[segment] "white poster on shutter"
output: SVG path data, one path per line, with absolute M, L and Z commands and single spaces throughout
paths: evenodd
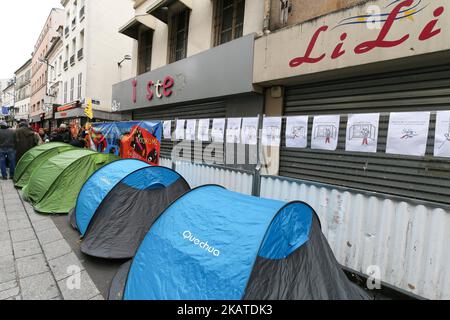
M 171 129 L 171 125 L 172 123 L 169 119 L 168 121 L 164 121 L 163 127 L 164 129 L 163 131 L 164 139 L 170 139 L 172 138 L 171 135 L 172 134 Z
M 235 143 L 239 144 L 241 140 L 240 138 L 241 126 L 242 119 L 240 118 L 228 118 L 227 121 L 226 142 L 229 143 Z
M 185 120 L 177 120 L 176 124 L 175 137 L 176 140 L 184 140 L 185 138 Z
M 312 149 L 324 150 L 335 151 L 337 147 L 339 135 L 340 117 L 339 115 L 332 115 L 328 116 L 318 116 L 314 117 L 312 133 L 311 144 Z
M 214 119 L 213 122 L 213 127 L 211 133 L 213 143 L 214 142 L 218 143 L 222 143 L 224 142 L 225 128 L 225 119 Z
M 195 141 L 196 133 L 196 126 L 197 120 L 194 120 L 190 119 L 192 120 L 187 120 L 186 125 L 186 140 L 191 141 Z
M 434 155 L 437 157 L 450 157 L 450 111 L 437 111 L 436 125 L 435 140 Z
M 209 134 L 210 120 L 208 119 L 201 119 L 199 120 L 198 129 L 198 140 L 204 142 L 210 141 L 209 140 Z
M 256 118 L 244 118 L 242 122 L 242 131 L 241 129 L 242 137 L 242 144 L 252 145 L 256 145 L 257 144 L 258 132 L 258 117 L 254 117 Z
M 265 117 L 264 120 L 263 124 L 262 137 L 262 145 L 265 146 L 279 147 L 281 143 L 281 130 L 282 118 L 280 117 Z
M 346 137 L 346 152 L 361 152 L 376 153 L 377 151 L 380 113 L 375 113 L 373 114 L 359 114 L 349 115 L 348 119 Z
M 292 117 L 288 117 L 286 123 L 286 147 L 291 148 L 306 148 L 308 139 L 308 124 L 309 116 L 294 116 Z
M 425 156 L 429 130 L 430 112 L 405 112 L 403 113 L 390 113 L 390 119 L 387 140 L 386 153 L 393 154 L 415 156 Z

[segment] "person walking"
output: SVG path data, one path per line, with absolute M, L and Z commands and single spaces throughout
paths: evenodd
M 14 129 L 9 128 L 6 122 L 2 121 L 0 123 L 0 167 L 3 181 L 8 179 L 7 170 L 6 160 L 8 159 L 9 165 L 9 178 L 13 180 L 14 174 L 16 161 L 15 138 L 15 133 Z
M 21 122 L 19 125 L 19 129 L 16 130 L 15 135 L 15 143 L 17 154 L 16 152 L 17 161 L 21 161 L 20 160 L 24 154 L 34 147 L 43 143 L 38 133 L 32 130 L 26 122 Z

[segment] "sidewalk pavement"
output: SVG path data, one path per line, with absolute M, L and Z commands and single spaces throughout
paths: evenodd
M 103 297 L 80 261 L 60 232 L 50 217 L 36 214 L 30 204 L 22 200 L 19 192 L 15 189 L 11 180 L 7 181 L 0 181 L 0 300 L 103 300 Z

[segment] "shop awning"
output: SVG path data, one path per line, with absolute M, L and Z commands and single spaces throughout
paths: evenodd
M 156 18 L 153 16 L 148 14 L 146 15 L 142 15 L 136 16 L 126 23 L 123 27 L 119 29 L 119 33 L 121 33 L 134 39 L 138 40 L 139 31 L 139 27 L 142 26 L 149 29 L 154 30 L 156 29 Z
M 192 9 L 192 0 L 158 0 L 153 3 L 149 8 L 147 8 L 146 12 L 152 15 L 161 21 L 167 24 L 168 20 L 168 8 L 172 5 L 178 2 L 190 9 Z
M 43 114 L 38 114 L 40 115 L 37 115 L 30 117 L 30 122 L 32 123 L 36 123 L 42 121 L 42 118 Z
M 94 119 L 100 120 L 111 121 L 122 121 L 131 120 L 131 117 L 129 115 L 112 113 L 94 109 L 93 111 Z M 55 113 L 55 119 L 60 119 L 81 118 L 86 118 L 85 111 L 83 108 L 80 107 L 72 109 Z
M 58 112 L 65 111 L 77 108 L 78 107 L 80 107 L 80 102 L 78 101 L 74 102 L 72 102 L 68 104 L 63 105 L 58 107 L 57 110 Z

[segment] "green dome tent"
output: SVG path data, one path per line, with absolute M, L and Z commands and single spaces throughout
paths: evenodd
M 49 159 L 33 172 L 29 183 L 23 190 L 25 198 L 33 204 L 35 210 L 41 213 L 53 214 L 64 213 L 68 213 L 75 205 L 78 194 L 83 185 L 94 172 L 103 166 L 120 158 L 110 154 L 103 154 L 84 149 L 75 149 L 60 154 Z
M 26 153 L 24 155 L 20 160 L 17 165 L 14 176 L 14 183 L 15 187 L 19 188 L 23 188 L 27 185 L 34 170 L 38 168 L 49 159 L 63 152 L 74 149 L 73 147 L 67 144 L 55 142 L 41 145 L 33 148 Z

